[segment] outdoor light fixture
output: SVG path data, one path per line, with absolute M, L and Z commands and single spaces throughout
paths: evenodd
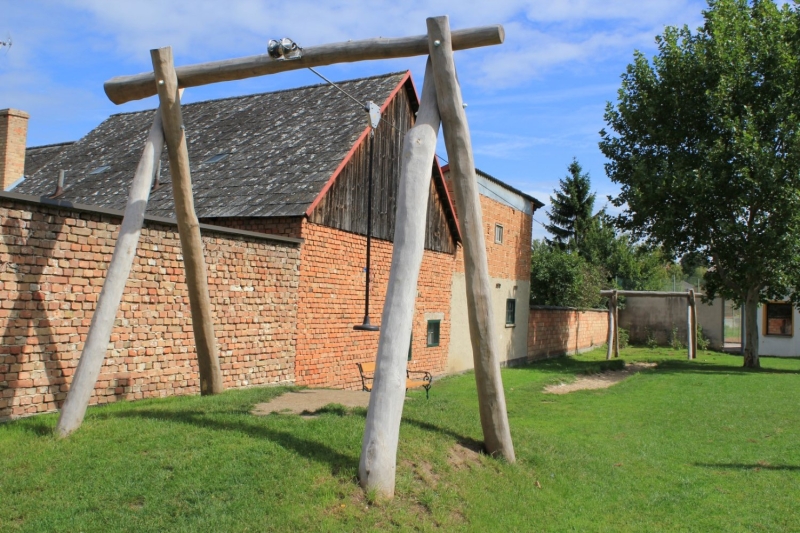
M 294 60 L 302 57 L 302 49 L 293 41 L 286 37 L 279 40 L 271 39 L 268 43 L 268 53 L 271 58 L 278 60 Z

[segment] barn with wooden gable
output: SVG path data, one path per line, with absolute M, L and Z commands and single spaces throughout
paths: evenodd
M 262 365 L 294 365 L 290 376 L 297 385 L 361 388 L 356 363 L 374 359 L 379 333 L 352 329 L 364 319 L 369 149 L 367 116 L 363 109 L 333 86 L 324 84 L 295 89 L 183 105 L 192 175 L 195 209 L 202 224 L 299 240 L 299 274 L 290 306 L 260 306 L 261 321 L 291 322 L 294 328 L 275 330 L 259 342 L 284 346 L 291 358 L 265 358 Z M 52 196 L 60 170 L 65 172 L 65 187 L 56 200 L 62 205 L 94 206 L 106 210 L 124 210 L 128 190 L 154 111 L 113 115 L 79 141 L 45 149 L 29 149 L 29 158 L 38 167 L 16 183 L 11 193 L 20 197 Z M 375 133 L 370 292 L 372 323 L 379 324 L 388 281 L 403 136 L 412 125 L 419 100 L 409 71 L 343 82 L 339 86 L 360 101 L 373 101 L 381 107 L 382 119 Z M 433 163 L 428 225 L 409 359 L 410 368 L 444 373 L 449 351 L 451 291 L 460 231 L 438 162 Z M 175 218 L 166 150 L 148 205 L 147 215 L 168 219 Z M 218 318 L 240 312 L 235 306 L 215 301 L 214 311 Z M 226 335 L 236 337 L 236 322 L 228 321 Z M 236 365 L 235 356 L 225 368 Z M 245 329 L 253 320 L 242 320 Z

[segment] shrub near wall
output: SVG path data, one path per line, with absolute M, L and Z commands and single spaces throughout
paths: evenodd
M 79 358 L 113 250 L 121 218 L 0 198 L 0 419 L 56 410 L 64 400 Z M 226 388 L 294 381 L 294 361 L 299 245 L 203 229 L 203 238 L 217 339 Z M 109 349 L 91 404 L 127 399 L 199 393 L 198 372 L 177 227 L 147 221 L 110 340 Z
M 608 311 L 604 310 L 564 308 L 545 306 L 531 306 L 529 318 L 528 341 L 528 360 L 535 360 L 581 352 L 606 343 L 608 328 Z

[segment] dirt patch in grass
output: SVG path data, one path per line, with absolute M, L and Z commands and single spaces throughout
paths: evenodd
M 448 451 L 448 463 L 457 470 L 461 469 L 470 468 L 481 466 L 480 453 L 481 449 L 476 446 L 457 443 Z
M 369 403 L 369 392 L 359 391 L 323 389 L 307 389 L 303 390 L 288 392 L 277 397 L 268 402 L 256 404 L 251 412 L 255 415 L 267 415 L 273 413 L 291 413 L 311 416 L 327 405 L 335 404 L 350 408 L 357 407 L 367 407 Z
M 566 394 L 574 391 L 583 390 L 591 390 L 608 388 L 643 370 L 656 367 L 657 363 L 640 362 L 627 364 L 624 370 L 616 371 L 609 371 L 589 376 L 579 377 L 572 383 L 563 383 L 546 386 L 543 392 L 550 394 Z

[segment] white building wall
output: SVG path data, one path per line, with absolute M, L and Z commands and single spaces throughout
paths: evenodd
M 757 316 L 759 336 L 759 355 L 765 356 L 796 357 L 800 356 L 800 313 L 795 307 L 793 310 L 793 335 L 789 337 L 764 335 L 764 307 L 759 307 Z

